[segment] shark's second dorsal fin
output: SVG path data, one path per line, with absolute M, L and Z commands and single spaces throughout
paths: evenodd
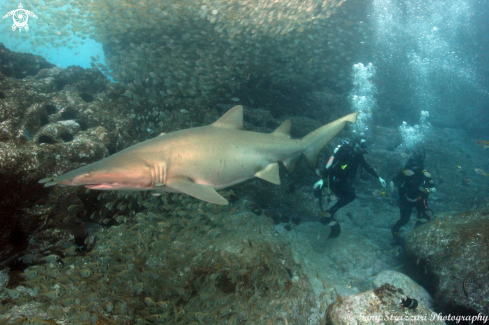
M 243 107 L 240 105 L 234 107 L 227 112 L 219 119 L 211 125 L 215 127 L 234 129 L 243 129 Z
M 289 119 L 285 121 L 271 134 L 274 136 L 276 136 L 290 138 L 291 122 L 291 120 Z

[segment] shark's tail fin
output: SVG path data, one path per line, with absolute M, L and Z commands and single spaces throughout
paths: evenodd
M 358 112 L 350 114 L 330 123 L 319 128 L 305 136 L 301 141 L 303 142 L 305 149 L 304 154 L 311 165 L 315 168 L 317 165 L 318 155 L 321 149 L 335 136 L 344 128 L 347 122 L 355 123 L 357 118 Z

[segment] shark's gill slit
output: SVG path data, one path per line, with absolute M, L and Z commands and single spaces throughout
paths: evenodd
M 151 188 L 153 188 L 155 186 L 156 182 L 156 169 L 154 165 L 148 165 L 147 168 L 149 169 L 150 173 L 150 179 L 151 177 L 150 183 L 148 187 Z
M 159 164 L 160 174 L 159 183 L 164 184 L 165 184 L 166 180 L 166 164 Z

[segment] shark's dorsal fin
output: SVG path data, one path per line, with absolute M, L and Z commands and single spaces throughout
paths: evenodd
M 227 112 L 219 119 L 211 125 L 215 127 L 225 128 L 232 129 L 236 129 L 240 130 L 243 129 L 243 107 L 240 105 L 234 107 Z
M 281 184 L 280 180 L 278 163 L 275 162 L 270 164 L 264 169 L 256 173 L 255 174 L 254 176 L 265 180 L 274 184 L 279 185 Z
M 212 186 L 208 185 L 204 185 L 198 184 L 187 178 L 177 177 L 173 178 L 165 184 L 168 187 L 178 191 L 194 197 L 201 200 L 215 204 L 222 205 L 228 205 L 229 203 L 224 197 L 217 193 L 217 192 Z
M 291 120 L 289 119 L 285 121 L 271 134 L 274 136 L 276 136 L 290 138 L 291 122 Z

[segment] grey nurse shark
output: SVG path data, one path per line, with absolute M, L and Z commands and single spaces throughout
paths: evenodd
M 289 172 L 293 172 L 299 157 L 303 153 L 312 166 L 316 166 L 319 151 L 336 135 L 344 128 L 347 122 L 356 123 L 357 113 L 352 113 L 317 129 L 301 139 L 290 139 L 291 121 L 287 120 L 272 133 L 267 134 L 243 130 L 243 106 L 235 106 L 214 123 L 210 125 L 182 130 L 158 136 L 130 147 L 104 159 L 69 172 L 54 179 L 48 178 L 39 181 L 47 186 L 59 185 L 80 186 L 97 190 L 147 190 L 183 193 L 214 204 L 227 205 L 228 201 L 216 191 L 229 187 L 255 177 L 260 178 L 275 184 L 280 184 L 278 161 L 283 162 Z

